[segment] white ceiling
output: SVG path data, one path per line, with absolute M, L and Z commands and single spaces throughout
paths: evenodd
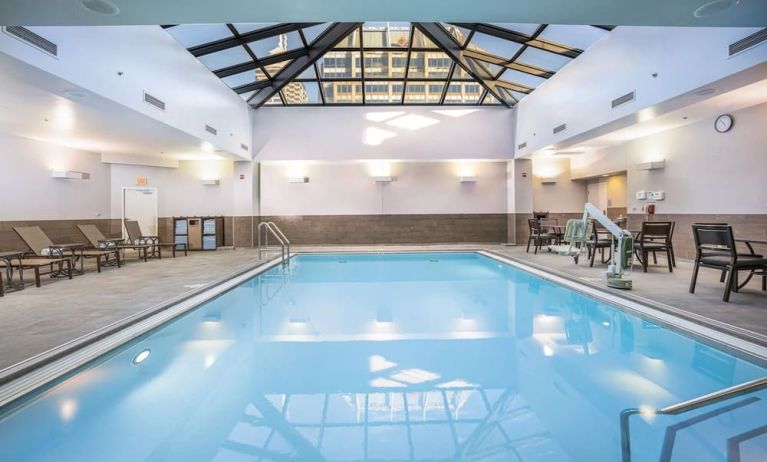
M 0 23 L 18 25 L 110 25 L 279 22 L 350 21 L 420 21 L 497 22 L 575 24 L 714 26 L 764 26 L 767 22 L 767 3 L 763 0 L 472 0 L 396 0 L 374 1 L 324 0 L 65 0 L 0 1 Z M 98 6 L 106 10 L 115 7 L 120 11 L 115 15 L 97 14 L 85 8 L 84 3 Z
M 546 148 L 534 153 L 532 157 L 545 157 L 553 155 L 579 155 L 613 146 L 699 121 L 767 102 L 767 63 L 765 63 L 671 99 L 656 106 L 646 108 L 625 118 L 576 136 L 564 143 Z
M 214 147 L 195 137 L 98 95 L 77 87 L 68 82 L 0 53 L 0 132 L 93 152 L 147 156 L 180 160 L 195 159 L 230 158 L 229 153 L 213 151 Z

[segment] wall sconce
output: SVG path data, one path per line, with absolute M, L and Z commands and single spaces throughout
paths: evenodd
M 460 183 L 473 183 L 477 182 L 477 177 L 472 175 L 464 175 L 458 177 Z
M 395 179 L 391 176 L 375 176 L 373 177 L 376 183 L 389 183 L 393 181 Z
M 289 183 L 307 183 L 309 182 L 309 178 L 304 176 L 298 176 L 294 177 L 289 177 L 288 180 Z
M 545 185 L 549 185 L 554 184 L 557 182 L 557 179 L 553 177 L 544 177 L 546 178 L 541 178 L 541 183 Z
M 51 178 L 61 179 L 65 179 L 86 180 L 90 179 L 90 173 L 73 171 L 63 170 L 51 170 Z
M 218 186 L 220 184 L 220 180 L 218 179 L 204 179 L 200 182 L 204 185 Z
M 637 170 L 657 170 L 665 168 L 665 159 L 662 160 L 647 162 L 637 164 L 636 167 Z

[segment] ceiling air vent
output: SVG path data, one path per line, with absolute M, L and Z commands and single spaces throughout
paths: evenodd
M 208 125 L 205 125 L 205 130 L 210 133 L 214 135 L 217 135 L 217 129 Z
M 767 40 L 767 27 L 757 32 L 729 45 L 729 57 L 747 50 Z
M 520 144 L 519 143 L 518 148 L 519 150 L 523 149 L 527 147 L 527 142 L 524 142 Z
M 50 41 L 26 28 L 21 26 L 6 26 L 4 29 L 6 33 L 40 50 L 53 56 L 57 56 L 58 48 L 56 44 Z
M 566 130 L 567 126 L 566 123 L 565 123 L 553 128 L 553 134 L 556 134 Z
M 165 102 L 146 92 L 144 92 L 144 101 L 149 104 L 154 106 L 162 110 L 165 110 L 166 106 Z
M 627 103 L 631 102 L 635 100 L 635 91 L 632 91 L 628 93 L 617 98 L 613 100 L 611 104 L 613 109 Z
M 243 144 L 241 144 L 240 147 L 242 150 L 247 151 L 249 150 L 249 147 L 247 145 Z

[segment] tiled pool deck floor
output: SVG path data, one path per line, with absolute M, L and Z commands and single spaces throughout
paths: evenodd
M 131 260 L 121 269 L 107 268 L 100 275 L 93 270 L 71 280 L 52 280 L 44 277 L 41 289 L 29 284 L 24 291 L 8 292 L 0 301 L 0 370 L 129 316 L 259 263 L 258 252 L 250 248 L 214 252 L 190 253 L 189 257 L 167 258 L 144 263 Z M 695 295 L 687 293 L 693 264 L 680 259 L 674 273 L 669 274 L 664 261 L 659 255 L 658 266 L 652 266 L 646 274 L 637 266 L 632 276 L 634 288 L 629 295 L 646 299 L 760 334 L 767 340 L 767 292 L 761 291 L 761 280 L 753 280 L 741 292 L 732 294 L 731 303 L 722 303 L 723 284 L 719 283 L 719 272 L 702 269 Z M 526 253 L 524 247 L 468 244 L 461 245 L 351 246 L 295 247 L 299 251 L 324 251 L 465 250 L 482 249 L 527 262 L 602 288 L 606 265 L 597 263 L 590 269 L 585 258 L 576 266 L 571 259 L 544 252 L 537 255 Z

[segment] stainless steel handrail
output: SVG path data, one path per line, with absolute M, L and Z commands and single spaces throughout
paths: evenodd
M 268 222 L 270 226 L 280 236 L 282 240 L 285 244 L 287 248 L 287 254 L 289 258 L 290 252 L 290 245 L 291 245 L 289 240 L 287 237 L 275 223 L 270 221 L 271 222 Z
M 746 382 L 685 401 L 659 409 L 651 410 L 650 411 L 633 408 L 624 409 L 620 414 L 621 448 L 622 453 L 621 458 L 622 462 L 631 462 L 630 431 L 629 420 L 632 415 L 647 413 L 653 415 L 676 415 L 745 394 L 762 389 L 767 388 L 767 377 Z
M 286 264 L 290 257 L 290 243 L 286 236 L 282 232 L 277 225 L 272 222 L 261 222 L 258 227 L 258 238 L 259 260 L 261 257 L 263 251 L 268 251 L 269 245 L 269 234 L 272 234 L 280 244 L 281 252 L 281 263 Z M 264 229 L 264 244 L 262 247 L 262 229 Z

